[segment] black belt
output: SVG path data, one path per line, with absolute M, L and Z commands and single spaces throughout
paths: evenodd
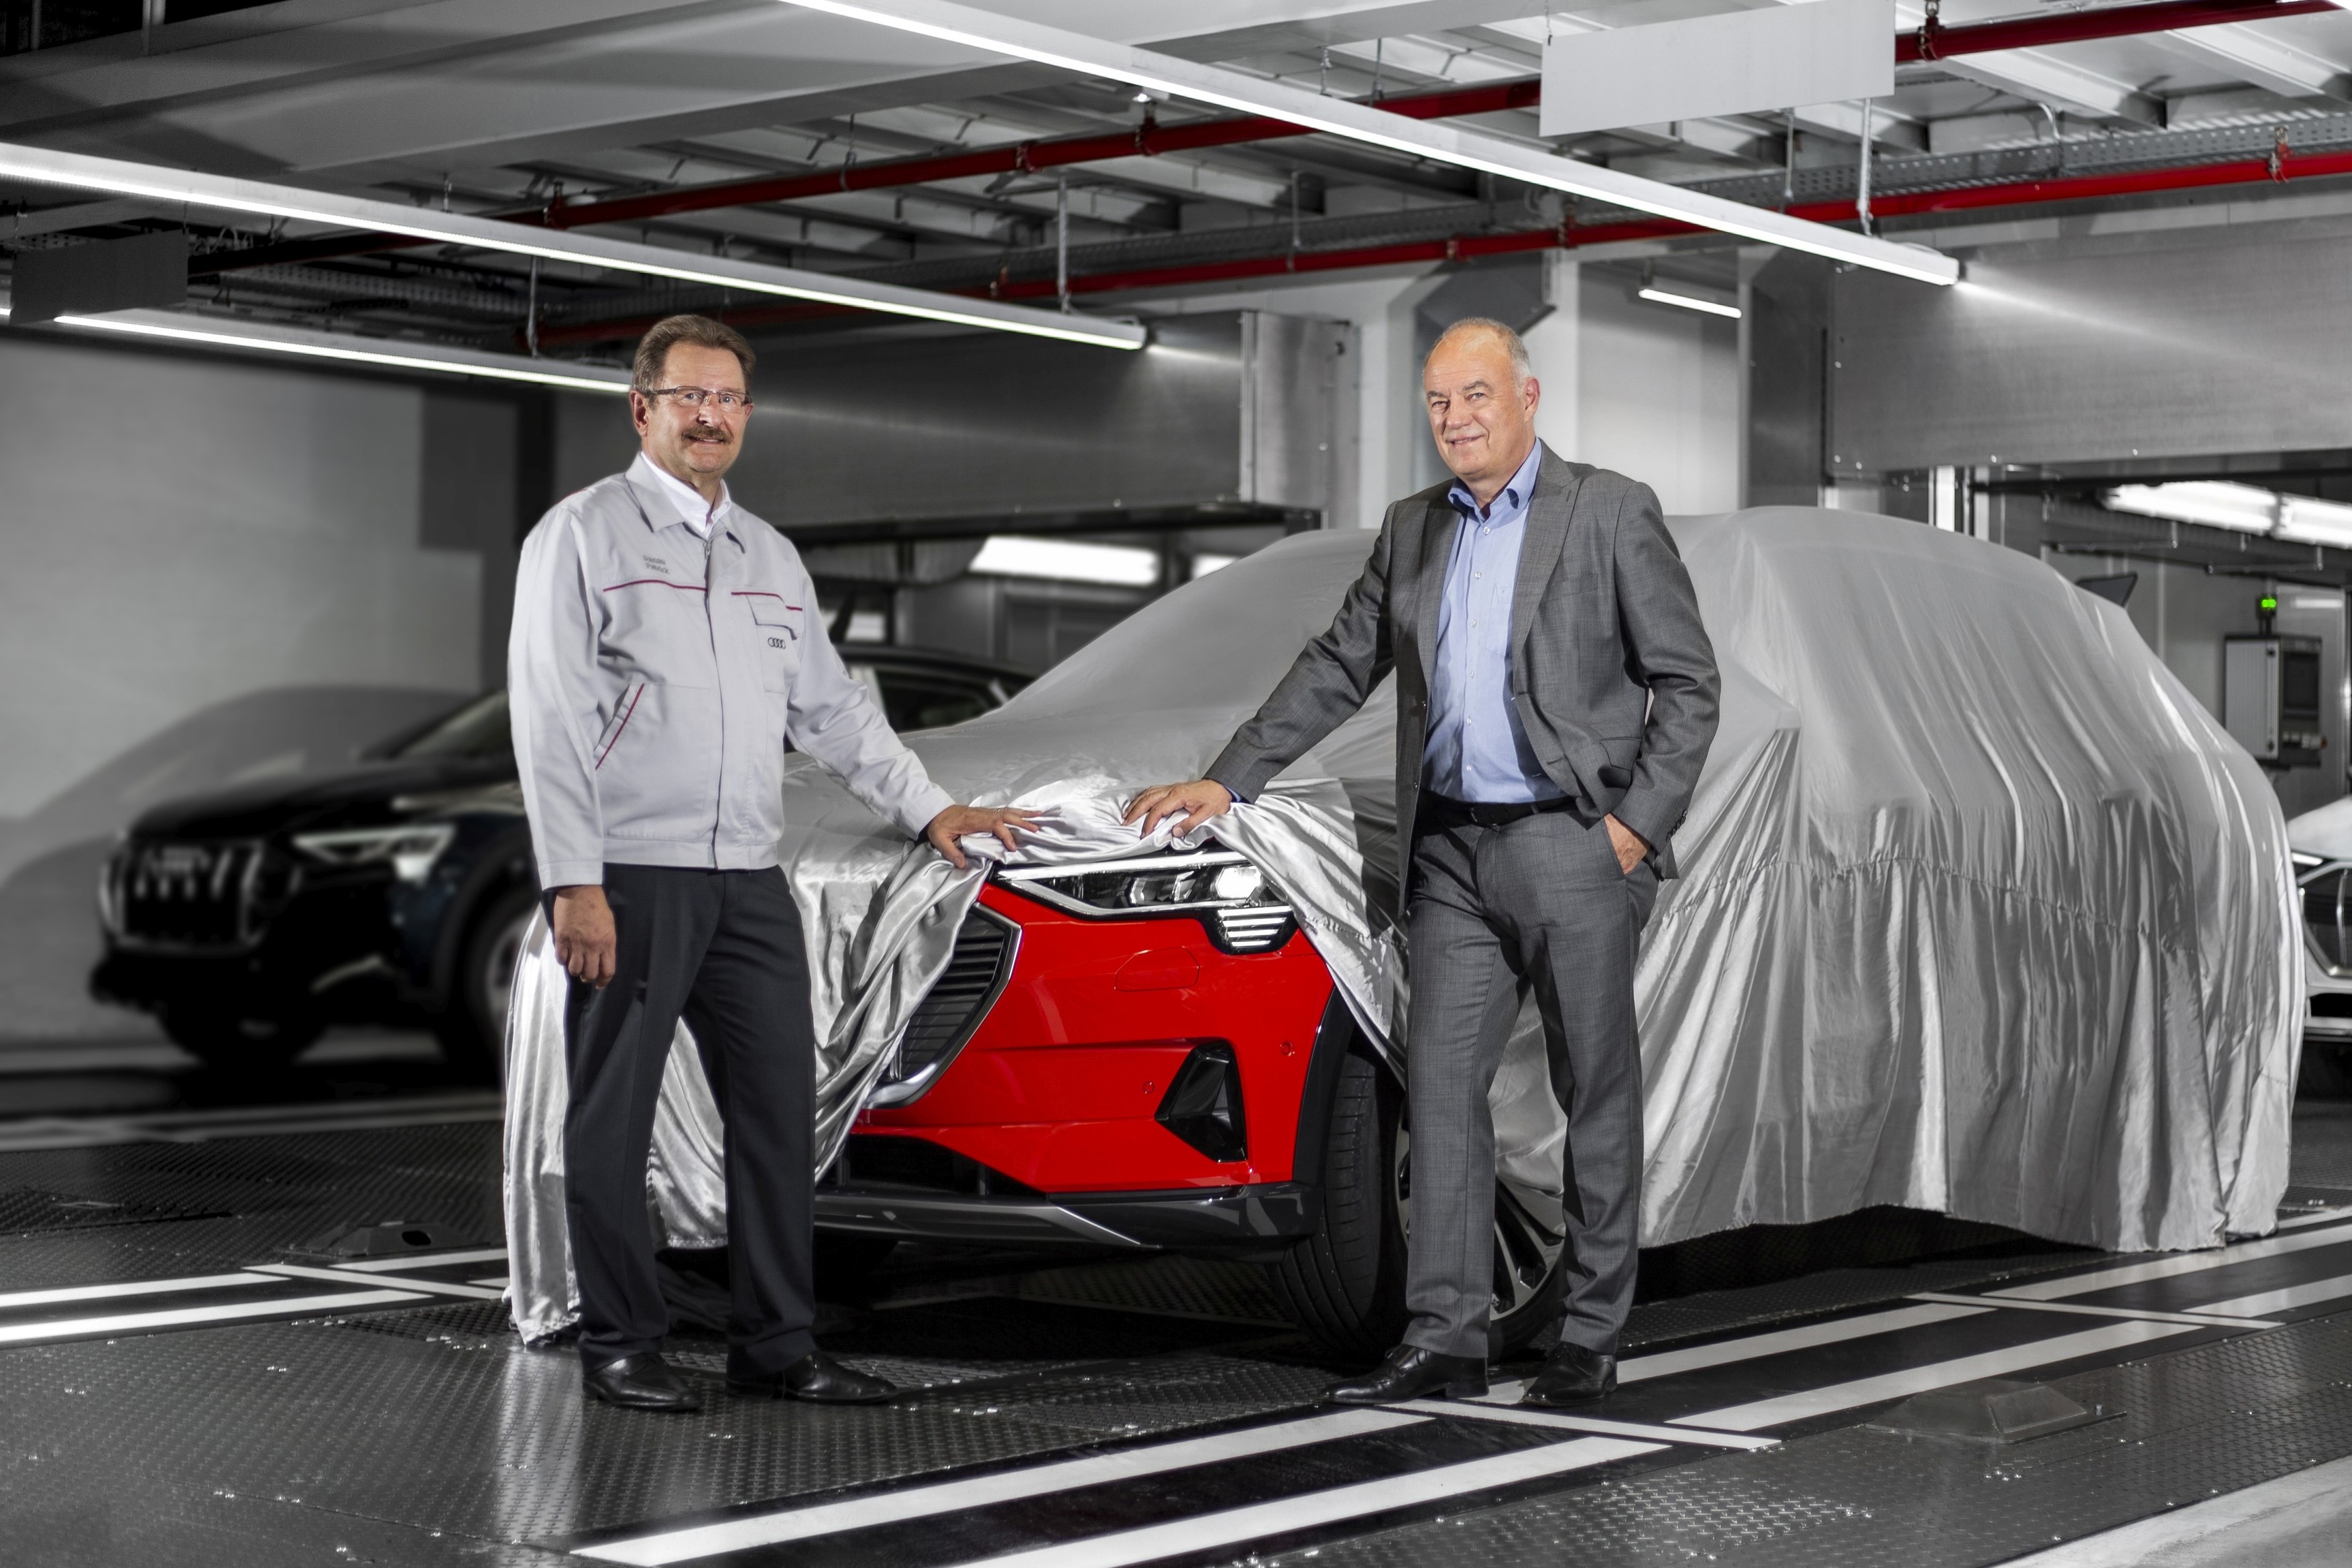
M 1426 791 L 1420 797 L 1415 831 L 1417 834 L 1474 825 L 1487 828 L 1499 828 L 1539 813 L 1572 810 L 1573 799 L 1562 797 L 1528 802 L 1495 803 L 1461 801 Z

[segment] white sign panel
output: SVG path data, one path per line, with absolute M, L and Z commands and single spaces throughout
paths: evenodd
M 1895 19 L 1893 0 L 1808 0 L 1804 3 L 1553 37 L 1545 48 L 1539 130 L 1546 137 L 1889 95 L 1893 90 Z

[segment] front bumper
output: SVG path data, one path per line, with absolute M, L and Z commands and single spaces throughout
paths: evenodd
M 820 1192 L 816 1197 L 816 1222 L 821 1228 L 915 1239 L 1003 1245 L 1082 1245 L 1188 1251 L 1244 1251 L 1284 1245 L 1312 1234 L 1318 1216 L 1318 1195 L 1313 1188 L 1287 1182 L 1223 1188 L 1059 1196 L 970 1196 L 871 1190 Z

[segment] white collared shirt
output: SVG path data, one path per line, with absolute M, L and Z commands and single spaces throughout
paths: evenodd
M 715 503 L 707 502 L 699 493 L 655 462 L 641 450 L 631 465 L 630 475 L 644 481 L 677 507 L 679 518 L 698 537 L 708 541 L 712 529 L 732 508 L 731 497 L 722 479 L 719 497 Z

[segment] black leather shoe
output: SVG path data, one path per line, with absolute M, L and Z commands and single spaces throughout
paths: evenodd
M 1438 1395 L 1457 1398 L 1483 1395 L 1489 1389 L 1485 1357 L 1444 1355 L 1411 1345 L 1401 1345 L 1391 1351 L 1380 1366 L 1360 1380 L 1336 1385 L 1326 1396 L 1331 1402 L 1352 1405 L 1384 1405 Z
M 700 1409 L 702 1400 L 656 1353 L 646 1352 L 624 1357 L 583 1371 L 583 1388 L 591 1397 L 620 1407 L 657 1412 L 686 1413 Z
M 823 1404 L 861 1405 L 884 1403 L 898 1393 L 896 1386 L 884 1379 L 861 1374 L 840 1365 L 821 1351 L 813 1351 L 779 1373 L 759 1374 L 729 1371 L 728 1387 L 735 1393 L 779 1398 L 791 1398 Z
M 1613 1392 L 1617 1384 L 1617 1357 L 1563 1343 L 1554 1349 L 1541 1372 L 1526 1386 L 1520 1404 L 1541 1407 L 1570 1407 L 1601 1400 Z

